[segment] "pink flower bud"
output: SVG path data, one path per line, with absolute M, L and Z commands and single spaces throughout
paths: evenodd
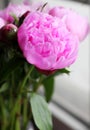
M 16 38 L 17 28 L 15 25 L 11 24 L 8 24 L 4 26 L 0 29 L 0 41 L 8 43 L 9 42 L 15 39 Z

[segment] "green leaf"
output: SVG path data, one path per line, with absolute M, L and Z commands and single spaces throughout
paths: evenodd
M 19 19 L 15 14 L 11 14 L 11 15 L 14 19 L 14 24 L 18 26 L 19 24 Z
M 30 100 L 32 112 L 34 119 L 34 120 L 37 126 L 40 130 L 52 130 L 52 121 L 51 114 L 48 108 L 47 104 L 43 98 L 42 96 L 41 98 L 41 96 L 34 93 L 31 95 L 31 98 Z
M 45 95 L 47 102 L 49 102 L 52 96 L 54 89 L 54 78 L 52 77 L 50 78 L 49 78 L 43 81 L 44 88 L 45 90 Z
M 63 74 L 69 74 L 71 72 L 65 68 L 57 70 L 54 74 L 53 72 L 53 74 L 46 77 L 46 80 L 52 77 L 53 77 Z
M 5 91 L 8 89 L 8 85 L 9 84 L 5 83 L 0 87 L 0 93 L 4 92 Z
M 65 68 L 64 68 L 62 69 L 58 69 L 60 70 L 56 71 L 55 76 L 61 74 L 65 74 L 63 73 L 68 74 L 71 72 L 67 69 Z

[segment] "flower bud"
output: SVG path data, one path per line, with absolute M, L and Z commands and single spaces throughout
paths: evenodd
M 12 24 L 8 24 L 4 26 L 0 29 L 0 41 L 8 43 L 14 40 L 15 40 L 17 31 L 17 27 L 14 25 Z

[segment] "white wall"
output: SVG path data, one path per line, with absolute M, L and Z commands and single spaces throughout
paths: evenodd
M 0 0 L 0 9 L 2 9 L 4 5 L 3 2 L 3 0 Z

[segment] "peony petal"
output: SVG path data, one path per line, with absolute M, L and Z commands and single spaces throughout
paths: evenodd
M 55 17 L 59 17 L 60 19 L 64 19 L 66 25 L 69 31 L 75 35 L 78 36 L 78 37 L 80 41 L 84 40 L 86 36 L 87 36 L 90 31 L 90 26 L 87 19 L 82 16 L 81 16 L 73 10 L 72 9 L 68 9 L 63 7 L 56 7 L 52 8 L 49 12 L 49 14 Z
M 2 28 L 6 23 L 4 19 L 0 18 L 0 28 Z

